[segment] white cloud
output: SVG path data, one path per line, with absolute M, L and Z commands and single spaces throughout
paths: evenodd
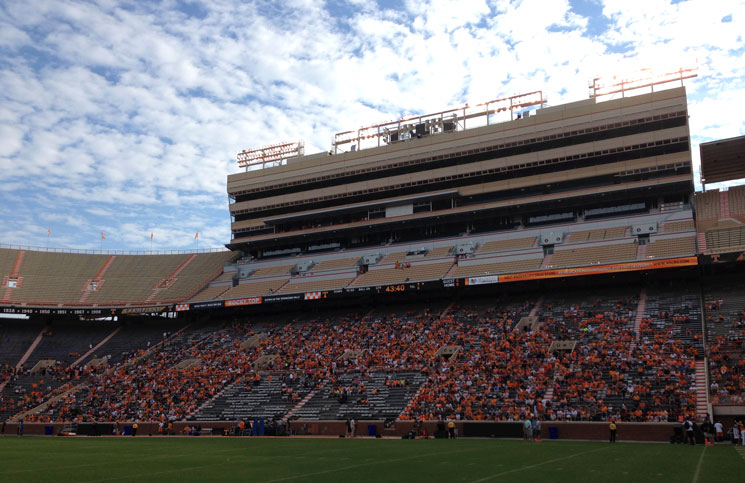
M 73 234 L 75 223 L 96 234 L 104 218 L 118 247 L 142 246 L 138 239 L 153 226 L 164 226 L 160 242 L 189 247 L 188 231 L 205 229 L 204 241 L 219 245 L 230 240 L 224 177 L 238 170 L 233 157 L 239 150 L 282 140 L 305 139 L 308 152 L 329 150 L 332 134 L 414 113 L 425 113 L 539 89 L 555 104 L 586 98 L 588 79 L 665 62 L 675 64 L 698 58 L 702 78 L 689 84 L 693 142 L 745 132 L 738 107 L 745 87 L 744 2 L 647 2 L 634 6 L 626 0 L 606 0 L 602 8 L 610 29 L 595 37 L 587 32 L 591 21 L 567 1 L 459 2 L 450 0 L 408 1 L 397 11 L 358 0 L 347 2 L 344 14 L 326 10 L 322 2 L 212 2 L 195 4 L 201 15 L 189 17 L 175 2 L 122 4 L 113 0 L 90 2 L 9 0 L 0 7 L 0 174 L 3 193 L 11 193 L 16 212 L 29 214 L 42 207 L 21 196 L 31 184 L 65 218 L 71 244 L 88 244 L 87 236 Z M 5 224 L 29 223 L 28 219 L 1 212 Z M 14 240 L 33 231 L 15 230 Z M 173 215 L 190 222 L 181 228 Z M 110 216 L 113 211 L 123 220 L 118 225 Z

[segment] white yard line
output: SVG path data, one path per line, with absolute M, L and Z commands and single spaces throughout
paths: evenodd
M 224 466 L 224 462 L 220 461 L 221 462 L 204 465 L 187 467 L 155 472 L 149 472 L 137 474 L 130 474 L 121 476 L 92 480 L 84 480 L 85 483 L 93 483 L 126 479 L 135 479 L 139 477 L 153 476 L 180 472 L 217 466 Z
M 293 480 L 347 470 L 372 465 L 381 465 L 395 462 L 404 461 L 420 458 L 445 454 L 450 454 L 468 451 L 472 451 L 470 448 L 469 450 L 436 452 L 432 453 L 426 453 L 409 457 L 392 459 L 381 461 L 378 460 L 352 465 L 321 471 L 301 474 L 275 479 L 265 481 L 264 483 L 270 483 Z
M 697 464 L 695 472 L 693 476 L 693 478 L 692 482 L 694 483 L 698 482 L 699 477 L 702 464 L 704 457 L 706 447 L 705 445 L 703 451 L 702 449 L 701 455 Z
M 577 453 L 567 456 L 553 459 L 545 461 L 531 465 L 521 467 L 493 474 L 483 478 L 474 481 L 471 483 L 478 483 L 512 473 L 521 471 L 541 466 L 559 461 L 570 459 L 579 456 L 609 449 L 609 447 L 608 447 Z

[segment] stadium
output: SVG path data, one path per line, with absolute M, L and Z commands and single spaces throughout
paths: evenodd
M 163 254 L 91 251 L 10 246 L 0 248 L 0 312 L 24 317 L 3 319 L 0 328 L 0 415 L 3 435 L 137 436 L 116 447 L 107 438 L 77 442 L 80 451 L 165 451 L 152 445 L 156 437 L 201 437 L 202 453 L 172 458 L 200 478 L 218 470 L 207 456 L 235 451 L 289 451 L 294 455 L 353 450 L 349 469 L 355 474 L 375 452 L 387 462 L 409 461 L 421 477 L 446 454 L 475 466 L 463 470 L 468 481 L 511 476 L 519 469 L 478 467 L 486 451 L 512 452 L 513 461 L 534 461 L 544 482 L 562 461 L 603 450 L 591 442 L 533 446 L 489 446 L 524 437 L 524 420 L 541 420 L 540 440 L 607 441 L 610 421 L 617 422 L 620 441 L 683 442 L 685 419 L 695 422 L 695 441 L 708 445 L 701 425 L 717 421 L 728 430 L 745 418 L 745 278 L 745 187 L 695 192 L 685 80 L 693 74 L 682 69 L 662 79 L 597 86 L 588 99 L 547 108 L 541 91 L 337 133 L 329 152 L 305 155 L 302 142 L 282 143 L 238 153 L 240 171 L 227 179 L 232 236 L 225 249 Z M 701 144 L 702 184 L 745 178 L 742 137 Z M 367 439 L 447 438 L 451 421 L 461 447 L 384 448 Z M 669 446 L 636 446 L 619 457 L 669 459 L 684 453 Z M 233 436 L 289 436 L 292 450 L 275 440 L 256 446 L 226 446 Z M 302 468 L 302 478 L 340 478 L 325 466 Z M 25 450 L 55 453 L 56 438 L 45 438 Z M 712 467 L 735 469 L 736 463 L 711 449 Z M 176 473 L 157 473 L 164 461 L 150 460 L 146 475 L 173 478 Z M 28 439 L 8 439 L 3 451 L 23 451 Z M 311 437 L 363 439 L 354 449 L 340 441 L 318 442 Z M 4 476 L 24 479 L 21 465 Z M 263 482 L 276 474 L 258 467 Z M 603 472 L 603 459 L 588 465 Z M 141 436 L 151 438 L 136 449 Z

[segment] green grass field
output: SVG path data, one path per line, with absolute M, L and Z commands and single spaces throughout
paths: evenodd
M 469 482 L 494 481 L 546 482 L 552 481 L 585 482 L 635 481 L 714 482 L 745 481 L 745 459 L 732 445 L 719 445 L 714 447 L 633 443 L 549 442 L 537 443 L 497 440 L 431 440 L 190 438 L 87 438 L 0 437 L 0 482 L 53 481 L 98 482 L 113 481 L 240 481 L 263 482 L 298 481 L 348 482 L 357 483 L 372 481 L 398 482 L 427 481 Z

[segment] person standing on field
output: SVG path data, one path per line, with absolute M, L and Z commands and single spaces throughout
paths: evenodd
M 610 443 L 615 443 L 616 439 L 617 427 L 615 423 L 615 420 L 612 420 L 609 426 L 610 434 Z

